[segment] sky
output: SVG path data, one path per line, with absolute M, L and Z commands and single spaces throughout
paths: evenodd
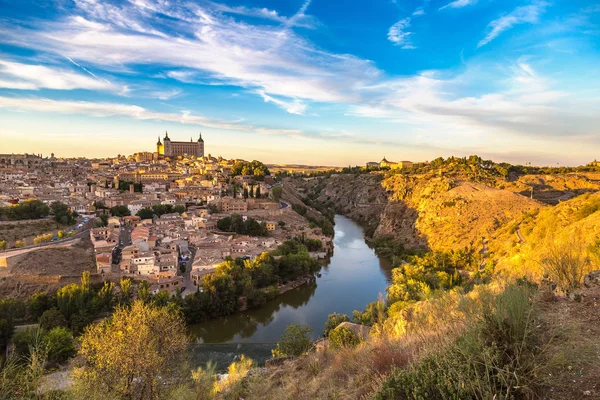
M 440 157 L 478 155 L 498 161 L 539 165 L 579 165 L 600 158 L 600 3 L 596 0 L 232 0 L 0 0 L 0 153 L 40 153 L 44 155 L 102 157 L 156 150 L 157 137 L 167 131 L 172 140 L 186 141 L 202 133 L 207 153 L 228 158 L 258 159 L 265 162 L 329 165 L 354 165 L 382 159 L 424 161 Z

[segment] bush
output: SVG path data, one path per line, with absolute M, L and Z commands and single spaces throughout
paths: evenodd
M 308 325 L 290 324 L 285 330 L 277 344 L 277 346 L 272 352 L 273 357 L 294 356 L 298 356 L 303 354 L 311 349 L 313 344 L 310 335 L 314 330 Z
M 527 286 L 511 285 L 495 298 L 483 304 L 479 314 L 469 325 L 469 329 L 454 342 L 440 349 L 432 351 L 407 369 L 395 371 L 383 384 L 376 399 L 465 399 L 486 398 L 506 399 L 534 398 L 540 380 L 539 376 L 541 348 L 533 331 L 534 309 L 531 300 L 531 288 Z
M 361 340 L 356 334 L 349 329 L 345 327 L 338 327 L 329 333 L 329 344 L 330 348 L 334 349 L 351 348 L 355 347 L 360 344 Z
M 59 326 L 65 327 L 69 325 L 67 321 L 60 311 L 56 307 L 52 307 L 52 308 L 44 312 L 40 318 L 40 327 L 41 327 L 47 330 L 51 330 Z
M 327 337 L 331 331 L 333 331 L 337 326 L 343 322 L 345 322 L 350 321 L 350 317 L 346 314 L 340 314 L 334 313 L 328 315 L 328 318 L 325 324 L 323 335 L 323 336 Z
M 555 245 L 550 247 L 545 257 L 543 257 L 541 263 L 551 280 L 557 283 L 558 288 L 566 292 L 579 287 L 586 273 L 591 270 L 591 263 L 578 240 L 575 240 L 569 244 Z

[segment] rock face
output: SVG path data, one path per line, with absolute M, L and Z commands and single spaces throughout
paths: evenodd
M 349 217 L 365 226 L 367 236 L 379 237 L 392 236 L 407 248 L 427 248 L 435 250 L 446 250 L 474 246 L 479 248 L 499 227 L 527 212 L 542 207 L 540 203 L 510 191 L 498 189 L 452 177 L 433 175 L 411 175 L 397 174 L 385 177 L 381 174 L 372 173 L 358 175 L 342 174 L 326 177 L 290 179 L 287 184 L 296 188 L 297 197 L 308 203 L 340 213 Z
M 585 275 L 584 280 L 584 286 L 588 288 L 596 287 L 600 287 L 600 270 L 595 270 Z

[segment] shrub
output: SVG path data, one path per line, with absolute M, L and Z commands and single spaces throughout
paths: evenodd
M 528 286 L 510 285 L 499 295 L 482 304 L 482 308 L 472 321 L 467 324 L 468 328 L 457 340 L 437 350 L 431 352 L 407 369 L 397 370 L 385 381 L 375 398 L 379 399 L 463 399 L 486 398 L 506 399 L 521 398 L 533 398 L 540 380 L 538 374 L 540 363 L 541 348 L 533 331 L 534 309 L 530 298 L 532 289 Z
M 272 352 L 273 357 L 294 356 L 298 356 L 310 350 L 312 346 L 312 342 L 310 335 L 313 330 L 309 325 L 290 324 L 285 330 L 277 344 L 277 346 Z
M 328 318 L 325 324 L 323 335 L 323 336 L 327 337 L 331 331 L 333 331 L 337 326 L 343 322 L 350 321 L 350 317 L 349 316 L 345 314 L 340 314 L 334 313 L 328 315 Z
M 356 334 L 349 329 L 345 327 L 338 327 L 329 333 L 329 344 L 330 348 L 334 349 L 351 348 L 355 347 L 360 344 L 361 340 Z
M 590 258 L 585 254 L 579 240 L 575 240 L 568 244 L 556 244 L 551 246 L 546 254 L 542 259 L 541 263 L 551 280 L 557 283 L 559 290 L 568 291 L 577 288 L 581 283 L 585 275 L 591 268 Z

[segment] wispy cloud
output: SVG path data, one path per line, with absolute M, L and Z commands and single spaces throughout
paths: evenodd
M 93 74 L 86 70 L 90 76 L 76 73 L 63 69 L 47 66 L 21 63 L 12 61 L 0 60 L 0 87 L 5 88 L 27 90 L 52 89 L 61 90 L 86 89 L 93 90 L 120 91 L 123 89 L 105 79 L 99 78 Z
M 183 111 L 180 113 L 175 113 L 155 112 L 136 105 L 116 103 L 78 101 L 54 100 L 46 98 L 24 98 L 0 97 L 0 108 L 22 111 L 30 111 L 45 112 L 67 114 L 81 114 L 96 117 L 119 116 L 142 120 L 157 120 L 187 124 L 192 124 L 221 129 L 244 131 L 252 130 L 253 126 L 229 122 L 216 120 L 192 113 L 188 111 Z
M 99 69 L 109 70 L 117 68 L 134 70 L 143 65 L 162 66 L 169 75 L 180 80 L 192 79 L 194 72 L 217 83 L 234 85 L 253 90 L 261 90 L 268 95 L 316 101 L 349 101 L 355 98 L 350 89 L 357 84 L 369 81 L 381 73 L 371 62 L 351 55 L 330 53 L 320 49 L 295 33 L 291 27 L 303 20 L 310 2 L 305 2 L 299 11 L 280 25 L 252 25 L 223 16 L 222 12 L 187 2 L 165 2 L 157 0 L 137 0 L 117 6 L 94 0 L 77 0 L 77 16 L 72 15 L 55 22 L 40 23 L 35 29 L 20 27 L 11 32 L 10 25 L 0 41 L 71 58 Z M 172 26 L 168 34 L 161 31 L 164 15 L 172 17 Z
M 511 12 L 491 22 L 488 26 L 488 34 L 478 43 L 478 47 L 482 47 L 497 38 L 500 34 L 516 25 L 527 23 L 534 24 L 539 22 L 541 16 L 549 5 L 546 1 L 534 1 L 532 4 L 518 7 Z
M 395 46 L 400 46 L 404 49 L 414 49 L 416 48 L 412 43 L 410 39 L 412 32 L 408 32 L 407 30 L 410 26 L 411 19 L 412 18 L 408 17 L 400 20 L 390 27 L 388 31 L 388 40 L 392 42 Z
M 454 9 L 458 8 L 462 8 L 476 3 L 478 1 L 476 0 L 456 0 L 438 9 L 442 10 L 450 8 L 454 8 Z
M 272 97 L 261 91 L 256 92 L 263 98 L 265 102 L 271 102 L 275 104 L 284 110 L 291 114 L 304 115 L 308 106 L 297 99 L 295 99 L 292 101 L 286 101 Z

